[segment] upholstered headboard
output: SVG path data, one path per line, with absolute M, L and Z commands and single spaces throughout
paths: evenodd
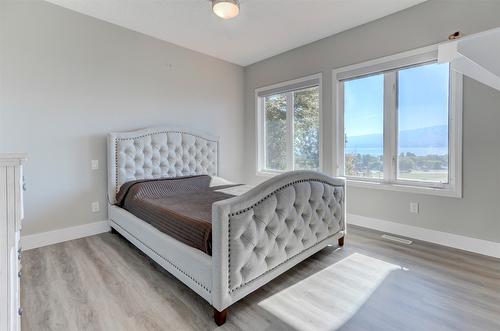
M 110 203 L 116 203 L 115 196 L 122 184 L 129 181 L 139 179 L 165 178 L 183 176 L 203 174 L 218 175 L 218 138 L 204 134 L 190 132 L 180 129 L 164 127 L 155 127 L 135 131 L 110 133 L 108 137 L 108 194 Z

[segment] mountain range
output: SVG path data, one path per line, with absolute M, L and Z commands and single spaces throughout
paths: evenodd
M 448 144 L 448 125 L 441 125 L 439 126 L 434 126 L 416 129 L 400 131 L 398 139 L 398 143 L 401 148 L 407 148 L 412 147 L 416 148 L 441 147 L 446 147 Z M 370 134 L 368 135 L 352 136 L 347 138 L 346 148 L 375 148 L 380 147 L 381 142 L 383 142 L 383 134 Z

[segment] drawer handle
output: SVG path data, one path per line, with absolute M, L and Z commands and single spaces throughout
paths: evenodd
M 18 278 L 21 278 L 22 276 L 22 271 L 19 271 L 18 274 Z
M 18 315 L 21 316 L 22 316 L 24 311 L 23 308 L 19 308 L 18 311 Z
M 17 251 L 19 255 L 20 254 L 22 253 L 22 247 L 20 246 Z

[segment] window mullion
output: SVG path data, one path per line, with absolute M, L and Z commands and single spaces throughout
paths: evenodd
M 257 118 L 258 128 L 257 126 L 258 132 L 258 169 L 259 171 L 266 168 L 267 163 L 266 136 L 266 111 L 265 106 L 264 97 L 260 97 L 256 100 L 258 100 L 258 107 Z
M 286 134 L 287 162 L 287 170 L 294 170 L 294 155 L 293 148 L 294 126 L 294 117 L 293 106 L 294 108 L 293 92 L 287 92 L 286 95 L 286 103 L 287 107 L 286 120 L 287 130 Z
M 335 168 L 334 175 L 346 176 L 345 167 L 345 148 L 346 138 L 344 118 L 344 104 L 345 100 L 344 95 L 344 82 L 339 82 L 338 90 L 337 111 L 337 119 L 336 123 L 337 135 L 337 161 L 334 165 Z
M 397 175 L 397 71 L 392 71 L 384 74 L 384 151 L 384 182 L 395 182 Z

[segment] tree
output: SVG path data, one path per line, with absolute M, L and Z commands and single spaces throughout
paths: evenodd
M 319 91 L 317 87 L 314 87 L 294 93 L 294 148 L 295 164 L 297 168 L 304 169 L 318 169 L 319 167 L 319 110 Z
M 352 154 L 346 154 L 345 157 L 345 173 L 346 175 L 355 176 L 356 174 L 356 164 L 358 159 L 357 159 L 356 155 Z
M 399 170 L 402 171 L 410 171 L 414 169 L 415 167 L 415 163 L 413 160 L 413 159 L 405 157 L 406 158 L 401 158 L 399 161 Z
M 300 169 L 319 169 L 319 163 L 319 89 L 315 87 L 293 93 L 293 128 L 294 132 L 293 143 L 293 149 L 295 161 L 295 168 Z M 271 169 L 286 170 L 287 150 L 286 132 L 287 128 L 287 113 L 286 94 L 279 94 L 265 97 L 265 109 L 266 125 L 265 129 L 266 139 L 266 167 Z
M 265 127 L 266 141 L 266 167 L 270 169 L 282 170 L 286 170 L 286 99 L 284 95 L 275 95 L 271 96 L 265 97 L 265 109 L 266 123 Z

